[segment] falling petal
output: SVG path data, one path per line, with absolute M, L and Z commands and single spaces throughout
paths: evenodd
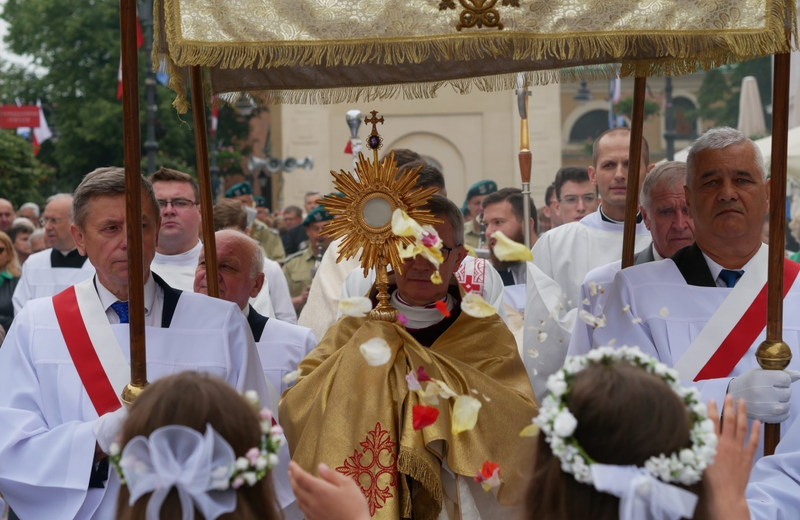
M 419 430 L 427 426 L 434 424 L 439 414 L 439 410 L 434 407 L 423 405 L 414 405 L 412 410 L 413 420 L 413 426 L 414 430 Z
M 471 392 L 476 395 L 479 394 L 478 390 L 476 389 L 472 389 Z
M 493 248 L 494 255 L 500 260 L 506 262 L 524 262 L 531 261 L 533 257 L 530 249 L 524 245 L 510 239 L 501 231 L 495 231 L 491 236 L 496 242 Z
M 555 310 L 563 310 L 564 308 L 564 307 L 563 303 L 560 302 L 556 305 Z M 570 303 L 569 301 L 570 305 L 571 305 L 571 300 Z
M 419 366 L 417 369 L 417 379 L 421 382 L 432 381 L 432 379 L 426 372 L 423 366 Z
M 491 316 L 497 313 L 496 309 L 485 301 L 481 296 L 475 293 L 467 293 L 462 300 L 461 304 L 461 308 L 466 314 L 475 318 L 483 318 Z
M 446 399 L 451 398 L 456 398 L 460 396 L 451 390 L 447 384 L 442 381 L 434 380 L 434 381 L 439 387 L 439 396 Z
M 547 340 L 548 334 L 545 332 L 541 331 L 537 336 L 537 338 L 539 342 L 543 342 Z
M 342 313 L 344 315 L 358 318 L 363 317 L 372 310 L 372 303 L 370 299 L 366 297 L 352 297 L 340 301 L 339 305 L 339 309 Z
M 633 324 L 637 324 L 642 322 L 642 319 L 640 318 L 634 318 L 632 321 Z
M 597 294 L 597 284 L 594 282 L 589 282 L 588 287 L 589 285 L 590 293 L 592 296 L 596 296 Z
M 390 359 L 392 355 L 392 352 L 387 342 L 381 338 L 373 338 L 360 345 L 360 352 L 370 366 L 380 366 L 386 364 Z
M 297 370 L 286 373 L 282 379 L 282 380 L 285 384 L 289 385 L 296 381 L 300 375 L 302 371 L 303 370 Z
M 628 312 L 630 308 L 630 305 L 625 305 L 622 310 L 624 312 Z
M 413 370 L 406 375 L 406 379 L 408 386 L 409 391 L 421 391 L 422 387 L 416 377 Z
M 476 252 L 474 248 L 466 244 L 465 243 L 463 247 L 466 249 L 466 250 L 469 256 L 476 258 L 478 257 Z
M 426 386 L 424 391 L 419 393 L 420 400 L 424 403 L 430 405 L 439 405 L 439 393 L 440 389 L 437 383 L 430 381 Z
M 480 401 L 470 396 L 464 395 L 458 396 L 453 407 L 451 433 L 456 435 L 462 432 L 471 430 L 475 427 L 478 417 L 478 413 L 482 405 Z
M 438 270 L 433 272 L 430 278 L 431 282 L 437 285 L 441 284 L 442 283 L 442 279 L 440 274 Z
M 398 323 L 399 323 L 404 326 L 408 324 L 408 319 L 402 314 L 398 313 L 397 318 Z
M 608 346 L 612 346 L 616 343 L 616 339 L 614 338 L 613 338 L 608 342 Z
M 404 211 L 398 207 L 392 214 L 392 231 L 394 235 L 401 236 L 416 237 L 418 240 L 422 238 L 423 234 L 423 230 L 421 226 Z
M 532 423 L 525 427 L 519 434 L 520 437 L 535 437 L 539 435 L 540 429 L 538 425 Z
M 585 298 L 582 302 L 583 305 L 588 305 L 586 306 L 590 305 L 590 300 L 587 298 Z
M 437 301 L 435 305 L 437 310 L 441 314 L 446 318 L 450 317 L 450 311 L 448 310 L 446 302 L 439 300 L 441 301 Z
M 669 309 L 666 307 L 662 307 L 659 312 L 662 317 L 666 318 L 669 314 Z
M 487 402 L 490 402 L 491 400 L 492 399 L 485 395 L 482 395 L 483 399 Z
M 532 358 L 536 358 L 540 355 L 539 354 L 538 350 L 534 348 L 530 348 L 528 351 L 528 355 Z
M 436 247 L 441 241 L 439 237 L 438 232 L 431 225 L 427 225 L 422 227 L 423 231 L 423 235 L 421 240 L 422 244 L 426 247 Z
M 474 481 L 481 484 L 484 491 L 487 492 L 494 488 L 498 488 L 501 484 L 499 476 L 500 469 L 498 464 L 493 462 L 485 461 L 478 475 L 474 477 Z

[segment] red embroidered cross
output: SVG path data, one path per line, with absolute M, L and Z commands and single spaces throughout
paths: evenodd
M 396 454 L 394 448 L 397 444 L 392 441 L 389 432 L 382 429 L 380 423 L 376 423 L 375 429 L 369 432 L 365 440 L 359 443 L 362 448 L 361 452 L 356 448 L 353 455 L 344 461 L 344 465 L 336 468 L 337 471 L 352 478 L 358 483 L 368 502 L 371 516 L 374 516 L 376 510 L 382 508 L 388 499 L 393 497 L 391 488 L 397 486 Z M 380 488 L 379 481 L 383 475 L 388 477 L 381 480 L 387 483 L 386 487 Z M 367 478 L 368 483 L 366 488 L 361 478 L 362 476 Z

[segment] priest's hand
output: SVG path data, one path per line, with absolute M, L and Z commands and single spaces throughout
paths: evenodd
M 299 506 L 304 515 L 306 520 L 370 520 L 370 515 L 368 505 L 359 485 L 352 479 L 340 474 L 323 464 L 318 467 L 321 478 L 317 478 L 305 471 L 296 463 L 292 461 L 289 466 L 289 474 L 290 482 Z
M 764 423 L 780 423 L 789 418 L 791 393 L 790 384 L 800 379 L 800 372 L 793 370 L 764 370 L 758 367 L 736 377 L 731 381 L 728 391 L 736 401 L 743 399 L 746 403 L 747 414 L 748 419 L 759 420 Z
M 745 495 L 754 456 L 758 446 L 760 434 L 760 423 L 757 421 L 753 423 L 749 439 L 747 439 L 748 426 L 745 407 L 746 403 L 742 400 L 738 401 L 735 410 L 733 397 L 729 394 L 725 399 L 722 419 L 720 419 L 716 404 L 713 399 L 708 404 L 709 417 L 714 423 L 718 439 L 717 452 L 714 462 L 704 473 L 704 482 L 713 520 L 750 520 L 750 514 Z
M 92 426 L 92 430 L 95 435 L 98 445 L 104 454 L 108 454 L 111 445 L 117 438 L 128 415 L 127 409 L 123 406 L 113 412 L 107 413 L 95 420 Z

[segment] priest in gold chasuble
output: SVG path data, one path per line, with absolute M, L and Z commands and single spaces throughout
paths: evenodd
M 464 257 L 462 216 L 455 204 L 445 198 L 423 193 L 424 198 L 410 202 L 401 198 L 392 216 L 409 215 L 425 229 L 423 240 L 393 237 L 381 239 L 373 255 L 365 237 L 360 243 L 365 269 L 377 264 L 378 279 L 370 295 L 374 309 L 365 317 L 343 316 L 300 365 L 297 383 L 284 393 L 279 412 L 294 461 L 315 474 L 319 462 L 355 479 L 363 490 L 373 518 L 426 520 L 511 518 L 527 483 L 525 468 L 531 464 L 532 440 L 518 436 L 537 411 L 534 395 L 511 332 L 486 302 L 476 301 L 459 287 L 453 275 Z M 361 211 L 376 229 L 390 220 L 369 215 L 369 202 L 343 200 L 341 208 L 326 206 L 329 211 L 346 217 L 332 222 L 331 233 L 346 225 L 347 212 Z M 347 188 L 367 190 L 376 178 L 393 179 L 394 175 L 368 174 L 366 160 L 359 170 L 359 182 L 350 186 L 335 174 L 337 187 L 349 198 Z M 499 468 L 493 480 L 477 484 L 475 479 L 487 462 Z M 386 273 L 386 258 L 399 267 L 390 278 Z M 393 220 L 393 233 L 403 226 Z M 394 162 L 391 156 L 380 166 Z

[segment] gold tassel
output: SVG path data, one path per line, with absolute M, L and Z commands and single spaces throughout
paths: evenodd
M 397 463 L 398 472 L 400 476 L 407 475 L 416 481 L 420 483 L 430 496 L 432 500 L 428 507 L 421 511 L 414 511 L 414 516 L 415 520 L 436 520 L 442 508 L 443 496 L 441 478 L 438 472 L 438 468 L 433 468 L 422 458 L 417 455 L 412 449 L 401 446 L 398 456 Z

